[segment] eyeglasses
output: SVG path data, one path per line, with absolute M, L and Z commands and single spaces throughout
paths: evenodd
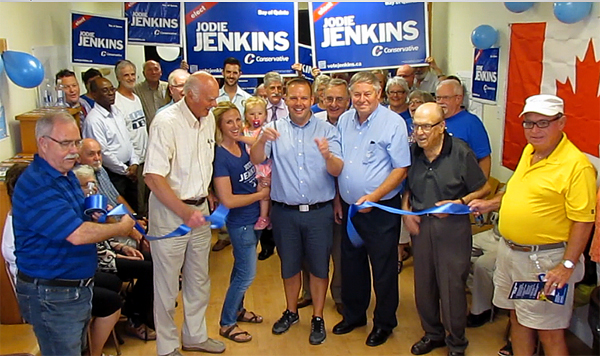
M 445 120 L 443 120 L 433 124 L 425 124 L 421 125 L 413 124 L 411 125 L 411 129 L 415 132 L 417 132 L 420 128 L 423 132 L 427 133 L 431 132 L 432 129 L 439 124 Z
M 329 104 L 331 104 L 335 102 L 339 103 L 343 103 L 347 101 L 348 99 L 349 98 L 337 97 L 325 97 L 324 101 Z
M 533 129 L 534 125 L 541 129 L 546 128 L 553 122 L 559 119 L 563 116 L 562 114 L 558 114 L 557 116 L 552 119 L 547 119 L 549 120 L 543 119 L 536 122 L 532 121 L 523 121 L 522 124 L 523 128 L 528 129 Z
M 388 95 L 402 95 L 406 94 L 406 91 L 402 90 L 403 91 L 388 91 Z
M 446 101 L 450 99 L 459 96 L 457 95 L 453 95 L 451 96 L 436 96 L 436 101 Z
M 81 148 L 83 141 L 82 139 L 76 140 L 69 140 L 59 141 L 55 139 L 50 136 L 45 135 L 42 137 L 48 138 L 53 141 L 59 144 L 62 149 L 68 149 L 72 147 Z
M 424 101 L 420 100 L 411 100 L 410 102 L 409 100 L 409 105 L 420 105 L 424 103 Z

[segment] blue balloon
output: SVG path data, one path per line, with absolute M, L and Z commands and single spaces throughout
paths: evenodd
M 471 35 L 471 40 L 474 46 L 478 49 L 486 49 L 490 48 L 497 42 L 498 38 L 498 32 L 494 28 L 489 25 L 481 25 L 474 29 Z
M 504 4 L 506 8 L 510 11 L 514 13 L 521 13 L 528 10 L 533 7 L 534 3 L 532 2 L 505 2 Z
M 572 24 L 580 21 L 590 14 L 592 6 L 592 2 L 554 2 L 554 13 L 556 18 L 563 23 Z
M 26 88 L 33 88 L 41 84 L 44 78 L 44 68 L 41 62 L 33 56 L 27 53 L 14 51 L 5 51 L 2 55 L 7 75 L 16 85 Z

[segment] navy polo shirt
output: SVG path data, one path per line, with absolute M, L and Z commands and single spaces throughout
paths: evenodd
M 74 245 L 65 239 L 84 222 L 84 196 L 78 180 L 71 170 L 66 176 L 56 170 L 45 160 L 36 154 L 33 161 L 20 177 L 16 185 L 12 200 L 13 206 L 13 225 L 15 237 L 15 250 L 17 269 L 30 277 L 49 279 L 81 279 L 93 277 L 97 264 L 96 244 Z

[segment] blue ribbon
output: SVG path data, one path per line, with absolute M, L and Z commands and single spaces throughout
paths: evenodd
M 443 214 L 466 215 L 471 213 L 470 208 L 466 205 L 461 204 L 447 203 L 441 206 L 437 206 L 424 210 L 416 212 L 403 210 L 372 202 L 367 201 L 359 205 L 352 204 L 349 208 L 347 226 L 347 233 L 352 244 L 356 247 L 363 246 L 364 242 L 356 230 L 351 220 L 356 214 L 360 210 L 372 207 L 378 208 L 393 214 L 404 215 L 415 215 L 438 214 Z
M 98 222 L 104 222 L 108 216 L 119 216 L 128 215 L 136 222 L 134 227 L 148 240 L 157 240 L 182 236 L 190 232 L 191 228 L 184 224 L 182 224 L 169 234 L 160 237 L 146 235 L 145 230 L 136 220 L 132 213 L 122 204 L 119 205 L 110 211 L 106 212 L 107 206 L 106 197 L 98 194 L 86 197 L 84 204 L 85 214 L 90 215 L 96 212 L 103 213 Z M 230 210 L 223 205 L 219 205 L 210 216 L 205 216 L 206 221 L 210 221 L 212 229 L 221 229 L 225 224 L 225 219 L 229 211 Z

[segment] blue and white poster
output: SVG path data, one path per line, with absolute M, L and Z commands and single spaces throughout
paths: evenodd
M 303 76 L 310 81 L 314 81 L 314 78 L 312 74 L 313 65 L 312 62 L 312 48 L 309 46 L 301 44 L 298 44 L 298 50 L 299 64 L 301 64 Z
M 104 65 L 112 66 L 119 60 L 126 58 L 126 47 L 127 45 L 126 32 L 127 23 L 125 18 L 117 18 L 77 13 L 71 13 L 72 28 L 71 35 L 71 61 L 75 64 Z
M 472 95 L 473 99 L 479 99 L 487 101 L 496 102 L 498 75 L 499 48 L 491 48 L 489 49 L 481 50 L 475 49 L 472 82 Z
M 424 63 L 429 54 L 427 12 L 426 3 L 378 2 L 315 2 L 309 4 L 313 49 L 313 65 L 326 72 L 333 72 L 393 68 L 403 64 Z
M 181 19 L 181 6 L 179 2 L 126 2 L 124 5 L 124 12 L 128 22 L 128 44 L 159 45 L 181 45 L 180 27 Z
M 212 74 L 221 75 L 224 60 L 229 57 L 240 59 L 242 75 L 248 77 L 261 77 L 269 71 L 275 71 L 281 74 L 290 76 L 296 73 L 290 68 L 297 60 L 296 46 L 297 36 L 297 3 L 281 2 L 260 2 L 236 3 L 232 2 L 200 3 L 185 3 L 185 26 L 186 56 L 191 71 L 204 70 Z

